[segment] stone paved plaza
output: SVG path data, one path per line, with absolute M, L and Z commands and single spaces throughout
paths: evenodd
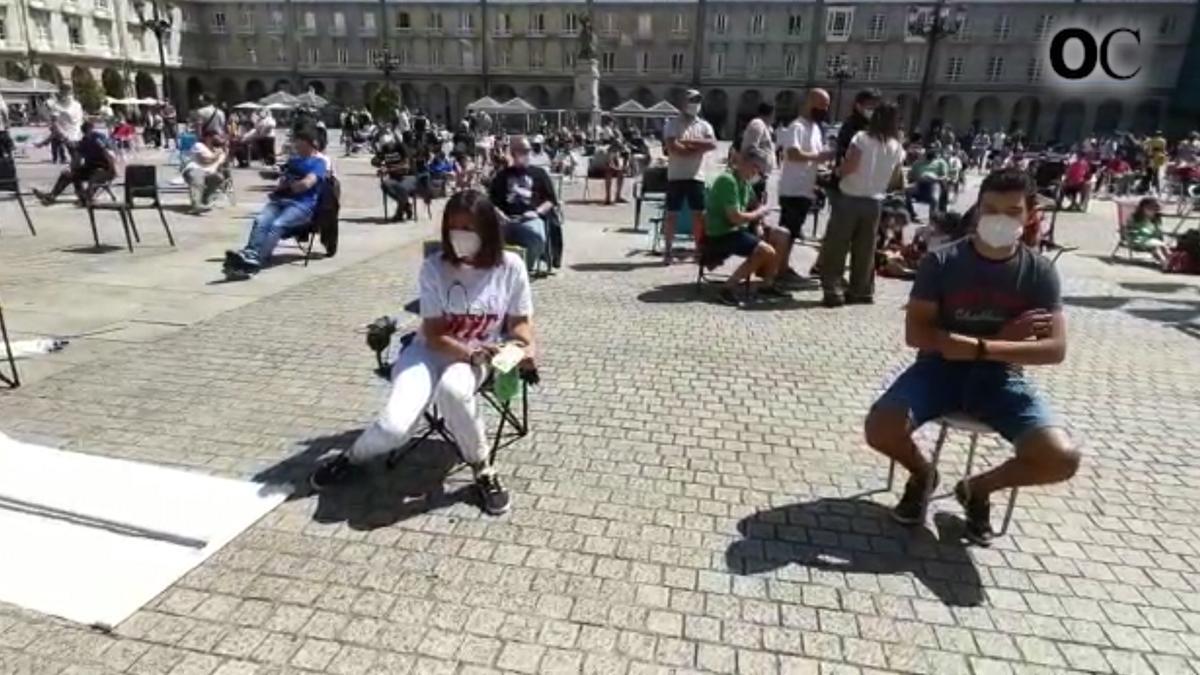
M 244 674 L 249 673 L 707 673 L 848 675 L 854 673 L 1200 673 L 1200 455 L 1200 283 L 1105 259 L 1116 237 L 1112 203 L 1096 201 L 1090 215 L 1062 215 L 1059 240 L 1082 247 L 1059 261 L 1071 329 L 1067 363 L 1034 372 L 1087 452 L 1082 472 L 1067 485 L 1021 493 L 1010 533 L 987 551 L 959 544 L 960 516 L 952 500 L 937 502 L 926 528 L 908 532 L 887 518 L 886 464 L 861 442 L 861 420 L 882 383 L 913 357 L 901 340 L 905 283 L 882 280 L 876 305 L 824 311 L 814 290 L 785 305 L 736 312 L 695 295 L 691 266 L 662 267 L 645 254 L 647 235 L 630 231 L 632 207 L 568 206 L 566 267 L 534 285 L 543 381 L 532 397 L 533 434 L 499 456 L 516 504 L 505 518 L 482 517 L 443 446 L 424 447 L 391 472 L 377 472 L 361 489 L 316 496 L 299 493 L 108 635 L 0 604 L 0 673 Z M 33 208 L 38 238 L 22 231 L 14 205 L 0 206 L 0 295 L 17 338 L 43 332 L 82 334 L 63 354 L 24 364 L 30 383 L 0 394 L 0 429 L 18 438 L 222 475 L 285 482 L 301 480 L 316 455 L 349 442 L 375 412 L 387 390 L 373 377 L 360 326 L 413 300 L 421 240 L 434 233 L 433 223 L 381 225 L 379 199 L 364 158 L 339 161 L 346 186 L 343 252 L 305 267 L 293 260 L 243 284 L 221 284 L 213 258 L 245 237 L 248 215 L 264 196 L 255 172 L 238 172 L 239 202 L 202 218 L 170 213 L 181 246 L 171 251 L 151 215 L 140 216 L 145 246 L 92 253 L 86 222 L 72 207 Z M 958 434 L 943 457 L 944 485 L 961 471 L 967 440 Z M 22 164 L 29 185 L 51 171 L 46 164 Z M 1008 449 L 987 439 L 982 456 L 990 464 Z M 807 270 L 814 251 L 798 250 L 796 267 Z M 122 243 L 110 221 L 105 240 Z

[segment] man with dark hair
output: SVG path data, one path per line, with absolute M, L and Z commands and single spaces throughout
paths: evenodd
M 268 202 L 255 218 L 246 247 L 239 251 L 226 251 L 224 266 L 227 276 L 244 278 L 257 273 L 268 263 L 274 248 L 280 239 L 296 236 L 309 228 L 320 193 L 321 183 L 328 175 L 327 161 L 319 155 L 316 144 L 318 136 L 316 129 L 310 126 L 297 129 L 293 136 L 292 145 L 295 154 L 287 162 L 275 191 L 270 196 Z
M 872 88 L 859 91 L 855 96 L 851 113 L 840 127 L 837 138 L 836 161 L 840 163 L 849 147 L 851 141 L 858 132 L 866 129 L 874 110 L 882 99 L 882 93 L 877 89 Z
M 998 466 L 958 482 L 953 493 L 966 512 L 968 539 L 986 547 L 995 535 L 990 522 L 990 495 L 998 490 L 1066 481 L 1076 473 L 1081 458 L 1064 429 L 1020 369 L 1024 366 L 1058 364 L 1065 358 L 1067 339 L 1058 275 L 1052 263 L 1020 242 L 1033 187 L 1027 175 L 1018 169 L 1006 169 L 989 174 L 980 188 L 978 225 L 970 238 L 927 254 L 920 264 L 906 311 L 906 344 L 918 350 L 917 359 L 874 404 L 864 423 L 867 444 L 905 467 L 911 475 L 893 516 L 900 522 L 913 525 L 923 521 L 928 501 L 938 482 L 938 472 L 919 451 L 911 436 L 922 424 L 950 414 L 965 414 L 987 425 L 1015 446 L 1015 456 Z
M 46 193 L 36 189 L 31 191 L 45 206 L 54 203 L 59 195 L 69 186 L 73 186 L 77 197 L 82 201 L 91 197 L 89 192 L 94 186 L 107 183 L 114 178 L 116 170 L 116 159 L 109 147 L 103 134 L 95 129 L 92 121 L 84 121 L 81 126 L 82 136 L 76 148 L 77 161 L 61 172 L 50 193 Z

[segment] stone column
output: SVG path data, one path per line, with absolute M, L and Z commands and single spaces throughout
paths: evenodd
M 574 78 L 574 106 L 576 110 L 589 113 L 589 132 L 594 133 L 600 124 L 600 105 L 598 89 L 599 81 L 599 61 L 595 59 L 579 59 L 576 63 Z

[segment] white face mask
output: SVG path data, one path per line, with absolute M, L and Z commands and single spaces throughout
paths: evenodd
M 870 108 L 862 109 L 861 113 L 865 120 L 870 120 L 874 113 L 874 109 Z
M 449 234 L 450 239 L 450 243 L 455 255 L 460 259 L 471 259 L 478 253 L 481 247 L 481 238 L 476 232 L 465 230 L 451 230 Z
M 687 103 L 684 110 L 686 114 L 692 117 L 697 117 L 701 109 L 701 103 Z
M 1022 222 L 1016 218 L 1000 214 L 982 215 L 978 224 L 977 231 L 979 238 L 988 246 L 999 249 L 1012 247 L 1019 241 L 1023 228 Z

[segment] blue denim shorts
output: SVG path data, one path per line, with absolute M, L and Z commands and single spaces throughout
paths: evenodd
M 914 430 L 929 421 L 951 413 L 965 414 L 989 426 L 1008 441 L 1015 444 L 1028 432 L 1044 428 L 1062 426 L 1030 381 L 1016 368 L 996 362 L 948 361 L 938 357 L 923 356 L 902 373 L 873 406 L 877 408 L 893 408 L 907 411 Z

